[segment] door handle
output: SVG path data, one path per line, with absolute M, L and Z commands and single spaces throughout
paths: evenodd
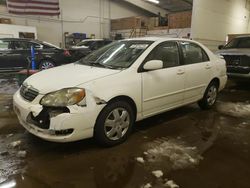
M 177 75 L 181 75 L 185 73 L 185 71 L 181 69 L 180 68 L 177 72 Z
M 206 64 L 206 68 L 205 66 L 206 69 L 211 69 L 212 66 L 210 64 Z

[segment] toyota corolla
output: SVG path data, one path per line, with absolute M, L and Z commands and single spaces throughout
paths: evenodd
M 14 96 L 14 109 L 21 124 L 31 133 L 45 140 L 57 142 L 68 142 L 93 137 L 101 144 L 108 146 L 118 144 L 126 140 L 135 122 L 166 111 L 185 105 L 197 102 L 202 109 L 209 109 L 215 104 L 218 92 L 224 88 L 227 80 L 225 61 L 214 55 L 208 48 L 197 42 L 185 39 L 155 38 L 141 38 L 137 39 L 130 39 L 114 42 L 94 52 L 77 62 L 52 69 L 42 71 L 28 78 Z

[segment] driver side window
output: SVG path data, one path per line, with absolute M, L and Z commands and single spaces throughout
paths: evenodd
M 164 42 L 155 47 L 146 58 L 145 61 L 146 62 L 152 60 L 159 60 L 163 61 L 163 68 L 168 68 L 177 66 L 181 65 L 179 63 L 179 52 L 178 47 L 176 42 L 172 41 L 167 41 L 169 42 Z

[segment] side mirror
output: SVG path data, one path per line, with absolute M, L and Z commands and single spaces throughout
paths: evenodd
M 219 50 L 223 49 L 224 45 L 219 45 L 218 48 Z
M 163 61 L 159 60 L 153 60 L 146 62 L 143 67 L 143 69 L 148 71 L 153 70 L 162 69 L 163 67 Z

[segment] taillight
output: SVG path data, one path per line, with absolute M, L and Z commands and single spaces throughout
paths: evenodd
M 66 57 L 71 56 L 70 52 L 68 50 L 64 50 L 64 56 L 68 56 Z

